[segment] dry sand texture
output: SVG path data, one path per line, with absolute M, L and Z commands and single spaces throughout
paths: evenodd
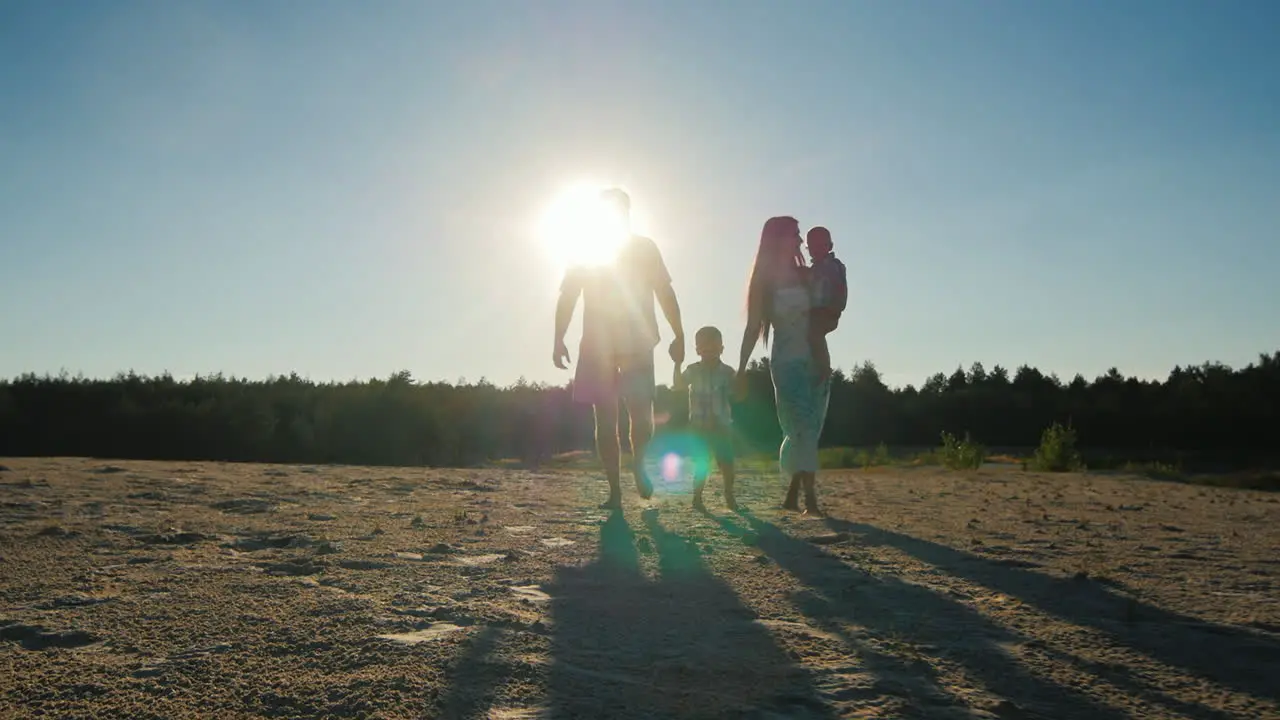
M 652 504 L 630 499 L 624 516 L 609 519 L 594 507 L 604 496 L 597 474 L 11 458 L 0 473 L 0 717 L 231 718 L 235 717 L 526 718 L 1251 718 L 1280 717 L 1280 495 L 1094 475 L 1043 476 L 1007 470 L 949 473 L 928 470 L 827 473 L 821 479 L 829 521 L 780 515 L 776 478 L 743 478 L 745 513 L 696 514 L 682 497 L 661 494 Z

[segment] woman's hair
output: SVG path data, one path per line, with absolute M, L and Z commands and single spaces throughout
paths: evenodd
M 767 346 L 772 320 L 773 290 L 781 277 L 790 269 L 804 267 L 804 260 L 800 249 L 798 220 L 789 216 L 770 217 L 764 224 L 750 275 L 747 303 L 748 315 L 754 314 L 762 319 L 761 336 Z

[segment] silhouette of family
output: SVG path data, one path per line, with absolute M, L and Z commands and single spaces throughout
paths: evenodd
M 719 328 L 703 326 L 694 337 L 699 361 L 682 370 L 685 358 L 685 333 L 679 305 L 663 256 L 652 239 L 632 233 L 630 226 L 630 197 L 617 188 L 602 190 L 599 199 L 625 230 L 621 246 L 608 264 L 569 266 L 562 281 L 555 316 L 554 365 L 565 370 L 570 359 L 565 337 L 580 297 L 583 302 L 582 334 L 573 382 L 573 400 L 594 406 L 596 447 L 610 488 L 602 509 L 621 509 L 621 452 L 618 425 L 620 407 L 628 412 L 633 463 L 631 469 L 640 498 L 651 498 L 654 488 L 644 466 L 645 451 L 653 435 L 655 382 L 654 353 L 660 339 L 655 300 L 675 336 L 667 349 L 675 367 L 674 386 L 689 391 L 689 422 L 715 456 L 725 481 L 725 504 L 735 509 L 730 398 L 745 399 L 747 362 L 761 340 L 769 350 L 769 367 L 783 439 L 779 453 L 780 468 L 791 479 L 782 507 L 799 512 L 802 492 L 806 514 L 821 515 L 817 500 L 818 445 L 828 406 L 832 370 L 826 336 L 835 329 L 848 301 L 845 266 L 834 255 L 830 231 L 816 226 L 803 238 L 798 221 L 790 216 L 769 217 L 762 229 L 748 285 L 747 314 L 736 371 L 721 361 L 723 342 Z M 693 503 L 701 509 L 704 477 L 696 477 Z M 810 258 L 807 263 L 803 250 L 806 244 Z

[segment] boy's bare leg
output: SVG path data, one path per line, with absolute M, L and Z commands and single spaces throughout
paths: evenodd
M 705 511 L 705 506 L 703 496 L 707 477 L 695 477 L 694 482 L 694 492 L 692 504 L 694 510 Z
M 621 509 L 620 468 L 620 449 L 618 433 L 618 415 L 619 407 L 616 400 L 599 403 L 594 406 L 596 447 L 609 485 L 609 498 L 599 506 L 603 509 Z
M 724 497 L 726 507 L 730 510 L 736 510 L 737 506 L 735 494 L 735 467 L 733 461 L 721 461 L 719 464 L 720 470 L 724 479 Z

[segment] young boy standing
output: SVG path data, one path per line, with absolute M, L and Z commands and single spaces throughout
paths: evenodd
M 810 317 L 809 341 L 818 372 L 819 381 L 825 381 L 832 373 L 830 354 L 826 336 L 837 328 L 841 316 L 847 305 L 847 285 L 846 266 L 833 254 L 833 244 L 830 231 L 820 226 L 812 228 L 807 234 L 806 240 L 811 260 L 811 283 L 813 302 Z
M 714 456 L 724 479 L 724 493 L 726 505 L 729 509 L 737 509 L 734 494 L 735 474 L 731 408 L 730 401 L 735 374 L 732 368 L 721 361 L 723 350 L 722 335 L 717 328 L 709 326 L 699 329 L 695 336 L 695 345 L 700 361 L 691 365 L 682 372 L 679 362 L 675 365 L 673 386 L 678 390 L 689 390 L 689 425 L 703 439 Z M 703 493 L 710 463 L 695 468 L 694 508 L 704 510 Z

